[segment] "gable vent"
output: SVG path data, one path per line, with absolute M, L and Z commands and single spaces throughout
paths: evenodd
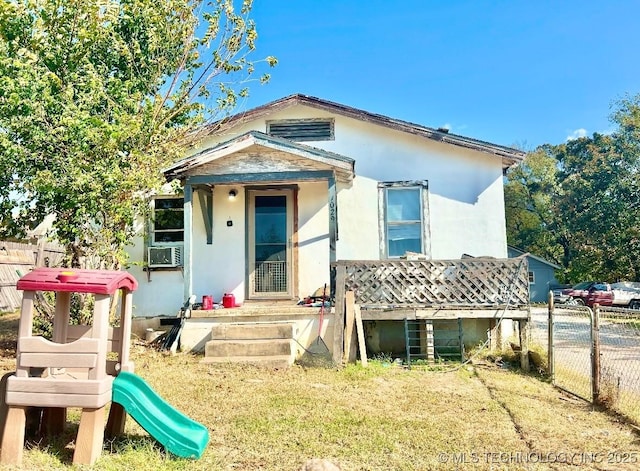
M 301 119 L 299 120 L 289 120 L 267 121 L 267 133 L 273 136 L 280 137 L 296 141 L 311 141 L 334 140 L 334 119 Z

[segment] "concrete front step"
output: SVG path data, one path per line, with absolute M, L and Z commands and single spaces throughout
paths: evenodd
M 283 368 L 292 366 L 296 353 L 296 347 L 293 340 L 297 335 L 294 323 L 221 323 L 213 326 L 211 332 L 211 339 L 205 343 L 205 356 L 203 363 L 242 363 Z
M 224 357 L 206 357 L 201 361 L 202 363 L 217 364 L 225 364 L 229 363 L 238 364 L 245 364 L 270 368 L 284 369 L 288 368 L 293 364 L 293 360 L 290 355 L 275 355 L 273 356 L 246 356 Z
M 293 347 L 291 339 L 260 339 L 258 340 L 210 340 L 205 345 L 205 357 L 257 356 L 287 355 L 291 355 Z
M 294 324 L 290 323 L 237 323 L 233 324 L 218 324 L 213 327 L 211 333 L 212 340 L 229 340 L 276 339 L 290 339 L 294 338 Z
M 293 304 L 285 305 L 254 305 L 247 303 L 241 307 L 211 310 L 194 310 L 191 314 L 191 318 L 224 318 L 245 319 L 250 320 L 258 317 L 271 316 L 276 318 L 284 316 L 307 316 L 311 313 L 318 315 L 319 307 L 306 307 Z M 327 307 L 326 312 L 331 312 L 331 309 Z

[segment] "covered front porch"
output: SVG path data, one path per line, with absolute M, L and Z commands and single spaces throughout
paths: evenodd
M 178 163 L 165 171 L 168 180 L 177 179 L 182 183 L 184 194 L 183 287 L 184 300 L 192 294 L 219 297 L 231 292 L 240 306 L 247 301 L 272 300 L 296 301 L 329 281 L 329 264 L 336 259 L 336 242 L 338 238 L 338 183 L 348 186 L 353 177 L 354 160 L 330 152 L 280 139 L 255 131 L 251 131 L 233 140 L 205 150 Z

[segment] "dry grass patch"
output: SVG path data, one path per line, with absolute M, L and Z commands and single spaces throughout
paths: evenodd
M 340 463 L 343 469 L 438 469 L 437 454 L 472 448 L 480 450 L 496 439 L 517 448 L 518 440 L 513 433 L 508 415 L 489 396 L 485 388 L 467 371 L 447 374 L 416 372 L 374 364 L 367 370 L 353 365 L 341 371 L 295 367 L 287 371 L 271 371 L 247 367 L 201 365 L 196 357 L 164 358 L 166 369 L 137 370 L 157 391 L 180 409 L 202 421 L 211 430 L 211 443 L 206 453 L 218 462 L 226 462 L 227 469 L 295 469 L 307 458 L 318 457 L 328 458 Z M 184 396 L 200 395 L 200 403 L 171 397 L 176 393 L 173 384 L 190 382 Z M 469 418 L 473 416 L 474 426 L 469 428 Z M 185 362 L 193 361 L 189 368 L 183 366 Z
M 581 469 L 638 469 L 640 460 L 640 442 L 637 434 L 632 427 L 617 420 L 609 414 L 597 410 L 585 401 L 561 393 L 550 385 L 533 376 L 515 375 L 510 372 L 493 368 L 476 368 L 476 375 L 487 386 L 493 398 L 505 408 L 512 418 L 514 426 L 530 450 L 538 454 L 556 453 L 588 460 L 592 458 L 599 462 L 582 464 Z
M 451 372 L 408 370 L 373 361 L 368 369 L 353 365 L 343 369 L 307 369 L 297 366 L 285 371 L 234 365 L 200 364 L 200 356 L 185 354 L 166 356 L 139 343 L 131 348 L 136 370 L 168 403 L 208 427 L 210 434 L 210 443 L 201 459 L 196 461 L 177 459 L 167 454 L 133 420 L 128 419 L 124 438 L 105 444 L 103 453 L 93 470 L 297 470 L 310 457 L 324 458 L 340 464 L 343 470 L 531 469 L 563 469 L 555 464 L 516 464 L 486 457 L 488 453 L 500 452 L 515 455 L 529 452 L 566 451 L 638 450 L 636 440 L 630 429 L 602 413 L 594 412 L 582 402 L 568 399 L 549 385 L 535 378 L 496 368 L 465 367 Z M 74 410 L 65 436 L 53 442 L 29 444 L 24 454 L 23 469 L 69 469 L 79 413 Z M 4 371 L 15 369 L 15 360 L 8 355 L 1 364 Z M 2 325 L 0 320 L 0 339 L 4 337 Z M 592 469 L 614 469 L 601 466 Z

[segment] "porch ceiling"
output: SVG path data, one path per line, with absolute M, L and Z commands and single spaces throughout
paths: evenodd
M 184 180 L 188 178 L 210 176 L 215 180 L 220 180 L 220 176 L 233 179 L 233 175 L 242 176 L 254 174 L 287 174 L 293 176 L 297 172 L 308 175 L 335 174 L 337 180 L 349 181 L 353 178 L 355 159 L 321 149 L 265 134 L 258 131 L 251 131 L 228 141 L 214 146 L 182 160 L 163 171 L 168 181 L 175 179 Z

